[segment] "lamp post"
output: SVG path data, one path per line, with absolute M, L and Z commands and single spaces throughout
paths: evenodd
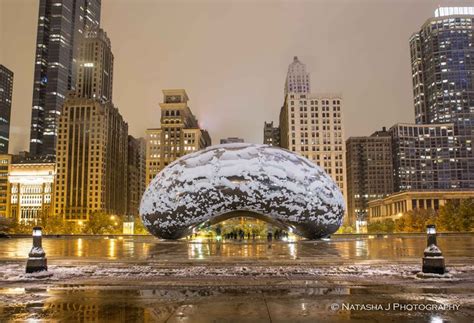
M 438 274 L 443 274 L 446 272 L 445 267 L 445 261 L 441 251 L 437 245 L 436 233 L 436 229 L 435 225 L 427 225 L 427 247 L 424 251 L 422 270 L 423 273 Z
M 42 271 L 47 271 L 47 262 L 46 255 L 42 247 L 42 228 L 38 226 L 33 228 L 32 237 L 33 235 L 33 246 L 29 253 L 29 256 L 27 262 L 26 269 L 26 273 L 32 273 Z

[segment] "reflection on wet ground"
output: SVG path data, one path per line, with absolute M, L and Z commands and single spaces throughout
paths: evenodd
M 71 322 L 329 322 L 352 320 L 367 322 L 391 321 L 396 322 L 471 322 L 474 315 L 474 279 L 473 275 L 474 234 L 439 236 L 438 243 L 447 259 L 448 267 L 457 268 L 450 279 L 415 279 L 410 273 L 419 266 L 426 243 L 425 236 L 337 237 L 329 241 L 274 242 L 271 246 L 264 241 L 250 241 L 217 243 L 213 241 L 160 241 L 152 237 L 114 238 L 92 237 L 70 238 L 45 238 L 43 242 L 52 271 L 63 269 L 64 279 L 49 280 L 35 279 L 26 280 L 16 279 L 0 282 L 0 322 L 37 320 Z M 0 240 L 0 266 L 11 273 L 2 277 L 16 277 L 14 271 L 23 271 L 25 258 L 31 246 L 31 238 Z M 220 268 L 228 268 L 227 274 L 249 267 L 251 272 L 268 270 L 264 276 L 226 275 L 213 274 Z M 353 308 L 358 306 L 371 305 L 373 310 Z M 425 308 L 415 310 L 409 306 L 421 305 Z M 79 276 L 72 276 L 71 271 L 81 272 Z M 398 271 L 410 274 L 393 275 Z M 317 274 L 309 276 L 310 269 Z M 405 309 L 393 308 L 397 304 Z M 447 308 L 438 308 L 442 305 L 452 306 Z M 211 274 L 203 275 L 203 269 Z M 366 271 L 373 266 L 374 271 Z
M 330 287 L 311 286 L 312 282 L 306 282 L 304 287 L 248 289 L 221 287 L 176 288 L 130 287 L 126 289 L 102 287 L 93 289 L 88 286 L 76 286 L 72 285 L 42 290 L 38 289 L 11 292 L 16 294 L 27 293 L 35 299 L 30 302 L 4 305 L 0 313 L 0 321 L 43 320 L 57 320 L 71 322 L 229 322 L 332 322 L 348 319 L 361 320 L 365 322 L 380 322 L 385 320 L 403 322 L 441 322 L 445 321 L 471 322 L 473 311 L 468 309 L 428 310 L 400 310 L 400 306 L 437 304 L 429 298 L 444 297 L 444 291 L 440 291 L 436 288 L 429 288 L 415 298 L 407 289 L 402 293 L 393 293 L 384 286 Z M 379 311 L 346 309 L 351 304 L 370 304 L 379 307 Z
M 255 241 L 251 240 L 224 242 L 192 240 L 168 241 L 161 241 L 152 237 L 120 237 L 116 238 L 100 237 L 74 237 L 44 238 L 43 245 L 48 257 L 52 261 L 58 260 L 71 261 L 112 261 L 116 260 L 125 261 L 169 262 L 208 261 L 224 262 L 261 261 L 292 261 L 296 260 L 335 263 L 347 261 L 369 260 L 380 261 L 392 260 L 399 261 L 407 261 L 420 258 L 426 245 L 426 237 L 422 235 L 394 236 L 377 236 L 353 238 L 334 238 L 330 241 L 311 241 L 273 242 L 270 247 L 265 241 Z M 446 258 L 454 260 L 461 258 L 465 261 L 467 256 L 471 261 L 474 256 L 474 234 L 459 234 L 442 236 L 438 237 L 438 243 Z M 11 260 L 24 259 L 31 246 L 31 238 L 20 238 L 16 239 L 1 240 L 0 260 Z

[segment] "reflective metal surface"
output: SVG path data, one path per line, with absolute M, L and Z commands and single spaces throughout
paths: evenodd
M 152 180 L 143 196 L 140 207 L 140 212 L 143 223 L 151 233 L 158 237 L 166 239 L 177 239 L 188 235 L 198 226 L 204 223 L 215 223 L 232 217 L 239 216 L 238 212 L 273 223 L 308 239 L 317 239 L 336 232 L 341 224 L 345 206 L 343 196 L 335 182 L 318 166 L 307 159 L 287 150 L 264 145 L 240 143 L 214 146 L 182 157 L 165 168 Z

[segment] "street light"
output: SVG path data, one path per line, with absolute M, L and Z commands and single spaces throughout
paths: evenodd
M 436 229 L 435 225 L 429 225 L 426 227 L 427 235 L 427 247 L 429 247 L 431 245 L 437 245 Z
M 429 225 L 425 228 L 427 228 L 427 233 L 428 235 L 432 234 L 436 234 L 436 226 L 434 225 Z
M 443 274 L 446 272 L 445 265 L 445 261 L 441 251 L 437 246 L 436 231 L 435 225 L 429 225 L 426 227 L 427 233 L 427 247 L 424 251 L 422 270 L 423 273 L 438 274 Z
M 29 256 L 27 262 L 26 269 L 26 273 L 31 273 L 43 271 L 47 271 L 47 261 L 45 253 L 42 247 L 42 228 L 38 226 L 33 228 L 32 237 L 33 235 L 33 246 L 29 253 Z

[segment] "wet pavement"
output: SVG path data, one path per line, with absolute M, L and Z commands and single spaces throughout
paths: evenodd
M 24 274 L 25 258 L 31 246 L 31 238 L 0 239 L 0 322 L 16 321 L 117 322 L 332 322 L 351 320 L 367 322 L 391 321 L 396 322 L 474 322 L 474 234 L 438 236 L 438 243 L 446 258 L 449 274 L 441 278 L 418 278 L 415 273 L 420 270 L 423 250 L 426 244 L 425 235 L 415 235 L 368 237 L 337 237 L 329 241 L 274 242 L 270 246 L 264 241 L 251 241 L 217 243 L 213 241 L 160 241 L 152 237 L 116 238 L 91 237 L 71 238 L 45 238 L 43 243 L 48 259 L 50 276 Z
M 92 236 L 74 237 L 43 237 L 43 246 L 49 259 L 54 262 L 100 262 L 121 261 L 142 263 L 147 262 L 255 262 L 315 262 L 319 264 L 331 264 L 349 262 L 419 261 L 426 246 L 426 235 L 393 235 L 375 236 L 356 237 L 334 237 L 329 241 L 274 241 L 269 249 L 268 242 L 261 240 L 231 240 L 218 243 L 213 240 L 181 240 L 177 241 L 159 240 L 151 236 L 123 237 L 117 237 L 113 238 Z M 446 257 L 452 261 L 467 261 L 474 262 L 474 234 L 451 234 L 438 236 L 438 244 Z M 15 260 L 24 260 L 31 247 L 31 238 L 0 239 L 0 261 Z

